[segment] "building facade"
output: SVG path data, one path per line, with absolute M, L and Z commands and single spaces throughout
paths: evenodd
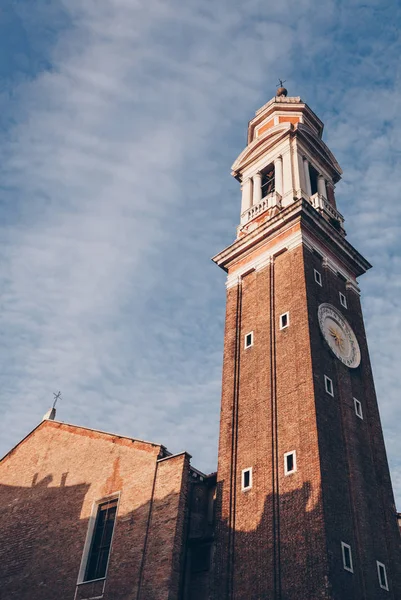
M 346 239 L 344 220 L 337 209 L 334 189 L 342 174 L 337 161 L 322 140 L 323 124 L 308 106 L 282 88 L 249 122 L 247 146 L 233 165 L 232 173 L 242 185 L 242 206 L 236 240 L 213 259 L 227 274 L 227 300 L 220 433 L 217 474 L 207 475 L 192 467 L 189 453 L 172 455 L 164 446 L 58 422 L 53 412 L 1 460 L 0 465 L 0 535 L 0 600 L 265 600 L 400 600 L 400 536 L 364 328 L 357 278 L 371 266 Z

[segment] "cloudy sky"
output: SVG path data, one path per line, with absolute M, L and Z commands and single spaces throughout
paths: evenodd
M 34 427 L 51 404 L 54 391 L 62 390 L 58 419 L 163 443 L 172 451 L 189 450 L 198 468 L 215 471 L 220 394 L 225 295 L 224 274 L 209 259 L 233 240 L 239 217 L 240 195 L 238 184 L 230 176 L 230 165 L 244 147 L 247 123 L 257 109 L 273 96 L 278 77 L 286 78 L 290 95 L 300 95 L 326 123 L 324 138 L 344 169 L 344 178 L 337 188 L 338 209 L 345 215 L 348 238 L 375 266 L 361 281 L 366 322 L 394 485 L 401 509 L 401 370 L 399 366 L 401 327 L 401 237 L 400 100 L 400 38 L 396 27 L 401 17 L 398 0 L 279 0 L 214 0 L 35 0 L 4 0 L 0 9 L 0 354 L 0 455 Z

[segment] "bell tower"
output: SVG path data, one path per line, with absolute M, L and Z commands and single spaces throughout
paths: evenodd
M 288 97 L 285 88 L 278 89 L 276 96 L 258 110 L 249 124 L 247 146 L 234 163 L 231 174 L 241 183 L 242 201 L 236 240 L 213 259 L 227 274 L 227 299 L 217 486 L 216 541 L 213 591 L 215 600 L 399 600 L 401 596 L 401 565 L 400 536 L 365 334 L 357 279 L 372 265 L 347 241 L 343 217 L 337 210 L 334 190 L 342 172 L 335 158 L 322 139 L 323 123 L 299 97 Z

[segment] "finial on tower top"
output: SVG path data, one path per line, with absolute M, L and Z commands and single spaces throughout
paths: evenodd
M 279 86 L 277 90 L 276 95 L 278 97 L 282 97 L 282 96 L 286 97 L 288 93 L 287 89 L 284 86 L 283 88 L 283 83 L 287 80 L 283 80 L 279 79 Z

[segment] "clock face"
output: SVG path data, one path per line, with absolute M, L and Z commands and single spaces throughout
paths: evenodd
M 355 368 L 359 366 L 361 358 L 359 346 L 355 335 L 350 325 L 338 310 L 333 306 L 327 303 L 319 305 L 318 312 L 318 316 L 320 328 L 325 339 L 332 351 L 338 359 L 350 368 Z

